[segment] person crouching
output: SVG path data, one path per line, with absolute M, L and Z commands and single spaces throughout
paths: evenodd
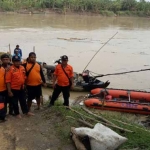
M 21 116 L 19 112 L 19 110 L 18 101 L 19 101 L 23 114 L 31 115 L 35 115 L 31 113 L 28 110 L 27 104 L 26 103 L 24 85 L 26 77 L 26 75 L 25 70 L 23 66 L 21 66 L 21 60 L 19 56 L 13 56 L 12 59 L 13 64 L 10 68 L 8 72 L 6 72 L 6 83 L 8 91 L 8 96 L 12 99 L 10 99 L 13 106 L 14 111 L 15 115 L 19 118 L 21 118 Z

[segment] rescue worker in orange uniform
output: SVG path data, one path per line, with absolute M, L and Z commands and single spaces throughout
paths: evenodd
M 19 118 L 21 118 L 21 116 L 19 110 L 18 101 L 19 101 L 23 114 L 31 115 L 35 115 L 31 113 L 30 113 L 27 106 L 26 101 L 26 99 L 24 87 L 26 77 L 26 73 L 24 68 L 25 67 L 21 66 L 21 60 L 19 56 L 13 56 L 12 59 L 13 64 L 10 68 L 8 72 L 6 72 L 6 81 L 8 92 L 8 96 L 9 96 L 12 103 L 15 115 Z
M 0 63 L 0 119 L 1 121 L 5 121 L 6 113 L 4 107 L 4 106 L 6 99 L 6 92 L 5 77 L 5 70 L 2 66 L 2 63 Z M 3 58 L 2 56 L 1 58 Z
M 5 53 L 6 54 L 2 54 L 1 57 L 1 61 L 0 76 L 0 92 L 3 97 L 4 95 L 5 103 L 5 114 L 7 114 L 7 105 L 9 102 L 9 114 L 12 115 L 13 115 L 13 109 L 12 104 L 11 104 L 9 99 L 8 97 L 5 81 L 5 75 L 7 70 L 9 70 L 10 66 L 10 59 L 9 55 Z
M 68 63 L 68 57 L 65 55 L 61 57 L 61 59 L 62 63 L 57 65 L 55 69 L 53 80 L 53 89 L 54 89 L 51 100 L 50 99 L 50 103 L 48 107 L 49 107 L 53 106 L 56 99 L 57 99 L 61 92 L 63 93 L 64 102 L 63 105 L 65 106 L 69 106 L 70 89 L 73 88 L 73 77 L 74 77 L 72 65 L 71 67 Z
M 35 99 L 36 99 L 37 103 L 37 109 L 35 110 L 39 110 L 40 108 L 42 92 L 42 83 L 45 87 L 46 85 L 46 83 L 42 68 L 41 69 L 41 65 L 39 65 L 36 61 L 36 54 L 33 52 L 29 53 L 29 55 L 28 60 L 26 64 L 23 64 L 24 68 L 25 68 L 27 77 L 26 81 L 26 85 L 28 96 L 28 100 L 27 102 L 29 110 L 30 110 L 32 104 L 32 100 Z

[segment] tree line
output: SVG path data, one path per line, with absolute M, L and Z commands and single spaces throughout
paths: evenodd
M 10 11 L 16 11 L 22 9 L 46 9 L 46 8 L 50 9 L 55 10 L 59 9 L 66 12 L 68 11 L 77 12 L 87 12 L 100 13 L 104 11 L 110 11 L 116 14 L 120 12 L 142 12 L 145 14 L 150 15 L 150 2 L 146 2 L 145 0 L 135 1 L 137 0 L 0 0 L 0 8 L 1 10 Z

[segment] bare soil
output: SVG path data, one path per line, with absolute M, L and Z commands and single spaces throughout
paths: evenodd
M 57 133 L 54 128 L 60 121 L 61 123 L 61 115 L 58 115 L 58 113 L 52 112 L 52 114 L 50 118 L 46 119 L 43 117 L 47 110 L 49 114 L 51 111 L 49 109 L 43 108 L 43 110 L 35 111 L 34 110 L 35 116 L 30 117 L 24 116 L 22 114 L 22 119 L 18 119 L 13 116 L 8 116 L 6 117 L 8 121 L 4 122 L 5 123 L 0 123 L 0 150 L 74 150 L 75 148 L 73 144 L 74 143 L 69 142 L 65 143 L 61 139 L 59 135 Z

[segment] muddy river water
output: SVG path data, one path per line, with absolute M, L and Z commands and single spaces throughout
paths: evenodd
M 0 51 L 8 52 L 8 46 L 10 43 L 11 51 L 14 49 L 16 44 L 19 44 L 23 51 L 23 57 L 26 58 L 29 52 L 33 51 L 33 47 L 35 46 L 35 50 L 37 54 L 37 60 L 51 64 L 63 54 L 68 55 L 69 59 L 69 63 L 74 67 L 74 71 L 78 72 L 82 72 L 82 71 L 92 57 L 100 48 L 105 42 L 117 32 L 119 33 L 98 53 L 89 65 L 87 69 L 99 74 L 103 74 L 120 72 L 150 68 L 150 19 L 146 18 L 142 18 L 110 17 L 90 16 L 68 15 L 67 16 L 61 15 L 8 15 L 0 14 Z M 103 81 L 109 80 L 111 83 L 109 87 L 117 88 L 134 89 L 145 90 L 150 91 L 150 70 L 145 72 L 135 73 L 114 76 L 110 76 L 99 78 Z

